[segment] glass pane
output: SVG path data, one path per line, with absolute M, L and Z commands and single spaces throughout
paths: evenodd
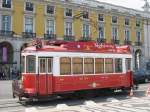
M 26 72 L 29 73 L 35 73 L 35 64 L 36 66 L 35 61 L 35 56 L 27 56 L 26 59 L 26 68 L 27 68 Z
M 40 69 L 40 73 L 46 73 L 46 59 L 42 58 L 44 59 L 40 58 L 40 66 L 39 64 Z
M 92 58 L 85 58 L 84 61 L 84 70 L 85 74 L 93 74 L 94 72 L 94 59 Z
M 113 73 L 113 59 L 109 58 L 108 58 L 106 59 L 105 60 L 105 72 L 108 73 Z
M 70 75 L 71 73 L 71 58 L 63 57 L 61 58 L 60 59 L 60 74 L 63 75 Z
M 115 59 L 115 72 L 118 73 L 122 72 L 122 59 L 117 58 L 119 59 Z
M 74 58 L 72 59 L 73 65 L 73 74 L 83 74 L 83 59 L 81 58 Z
M 104 59 L 100 58 L 96 58 L 98 59 L 95 59 L 95 73 L 104 73 Z
M 48 73 L 52 73 L 52 58 L 48 58 Z
M 2 18 L 2 30 L 6 31 L 10 31 L 11 29 L 11 16 L 5 15 L 3 15 Z
M 126 70 L 131 70 L 131 60 L 132 59 L 128 58 L 126 60 Z

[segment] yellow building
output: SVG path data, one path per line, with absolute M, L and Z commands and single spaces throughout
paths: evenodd
M 4 49 L 2 49 L 6 46 L 10 46 L 13 51 L 19 52 L 22 46 L 27 42 L 35 38 L 54 39 L 58 40 L 75 41 L 81 40 L 84 41 L 91 40 L 95 40 L 99 42 L 112 42 L 116 44 L 127 44 L 131 45 L 134 53 L 142 54 L 142 44 L 144 41 L 144 19 L 143 12 L 127 8 L 99 2 L 93 0 L 86 0 L 90 2 L 81 2 L 81 0 L 0 0 L 1 5 L 0 8 L 0 39 L 1 37 L 0 44 L 0 50 L 1 54 L 0 58 L 0 62 L 3 63 L 4 59 L 3 60 Z M 8 57 L 13 57 L 12 63 L 17 60 L 17 65 L 19 66 L 18 56 L 14 53 L 10 53 Z M 140 67 L 140 64 L 135 64 L 135 67 Z M 140 58 L 135 55 L 135 59 Z M 10 59 L 5 59 L 6 62 Z M 16 41 L 18 45 L 14 44 Z

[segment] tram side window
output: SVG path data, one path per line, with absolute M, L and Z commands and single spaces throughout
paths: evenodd
M 72 58 L 73 66 L 73 74 L 83 74 L 83 59 L 81 58 Z
M 60 57 L 60 74 L 63 75 L 70 75 L 71 73 L 71 58 L 66 57 L 62 57 L 61 59 Z
M 131 59 L 130 58 L 126 58 L 126 70 L 131 70 Z
M 105 61 L 105 72 L 108 73 L 113 73 L 113 59 L 109 58 L 106 58 Z
M 48 73 L 52 73 L 52 58 L 48 58 L 47 62 L 48 60 Z
M 23 72 L 24 74 L 25 70 L 25 57 L 23 55 L 21 58 L 21 72 Z
M 85 74 L 93 74 L 94 72 L 94 59 L 92 58 L 85 58 L 84 61 L 84 70 Z
M 117 58 L 116 60 L 115 58 L 115 72 L 117 73 L 121 73 L 122 71 L 122 59 L 121 58 Z
M 26 59 L 26 68 L 27 68 L 26 72 L 29 73 L 35 73 L 35 58 L 36 60 L 35 56 L 27 56 Z
M 40 66 L 39 72 L 42 73 L 46 73 L 46 59 L 44 58 L 39 58 L 39 68 Z
M 104 73 L 104 59 L 100 58 L 96 58 L 95 61 L 95 73 Z

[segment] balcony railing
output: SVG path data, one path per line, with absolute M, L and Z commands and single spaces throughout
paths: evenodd
M 142 46 L 142 42 L 138 41 L 136 43 L 135 41 L 135 46 Z
M 11 4 L 8 4 L 4 3 L 3 2 L 2 7 L 7 8 L 11 8 Z
M 56 40 L 56 34 L 44 34 L 44 39 L 55 40 Z
M 106 41 L 106 39 L 102 38 L 97 38 L 97 42 L 100 43 L 105 43 Z
M 120 41 L 116 39 L 113 39 L 111 40 L 113 44 L 119 44 L 120 42 Z
M 23 38 L 36 38 L 36 33 L 27 32 L 23 32 L 22 34 Z
M 64 40 L 67 41 L 75 41 L 75 37 L 71 35 L 64 35 Z
M 131 45 L 133 43 L 131 41 L 127 40 L 125 40 L 124 43 L 126 45 Z
M 0 30 L 0 36 L 11 37 L 13 37 L 14 33 L 15 32 L 11 31 Z
M 91 41 L 92 40 L 91 37 L 82 37 L 81 36 L 80 41 Z

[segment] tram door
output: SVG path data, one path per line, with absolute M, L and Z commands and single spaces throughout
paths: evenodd
M 40 57 L 39 60 L 39 65 L 38 69 L 39 67 L 38 73 L 39 71 L 38 76 L 38 82 L 39 80 L 38 85 L 39 83 L 38 87 L 38 91 L 39 95 L 47 95 L 52 94 L 52 76 L 53 78 L 52 73 L 52 63 L 53 59 L 51 58 Z

